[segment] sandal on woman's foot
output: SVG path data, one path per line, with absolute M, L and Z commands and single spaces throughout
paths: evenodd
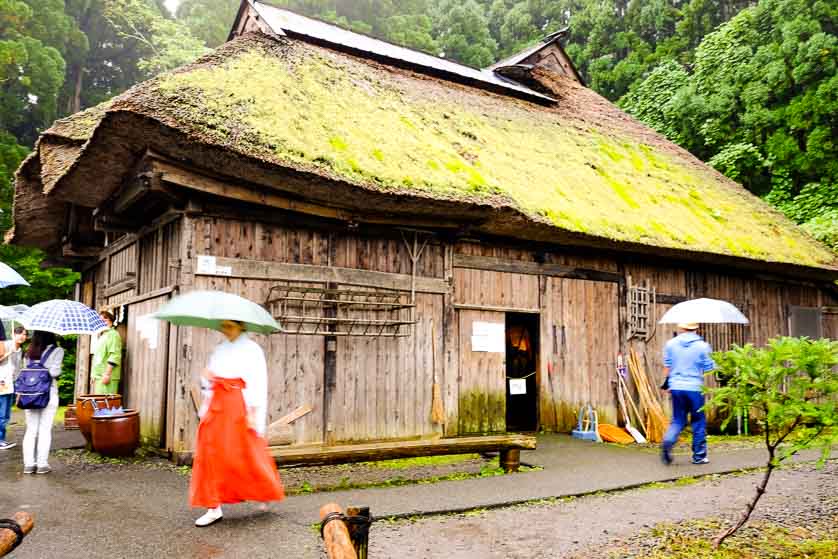
M 216 508 L 214 509 L 208 509 L 206 513 L 195 521 L 195 525 L 198 527 L 206 527 L 211 525 L 223 519 L 223 515 L 220 508 Z

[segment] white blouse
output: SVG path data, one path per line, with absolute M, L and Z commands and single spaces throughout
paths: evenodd
M 224 341 L 216 347 L 210 357 L 208 367 L 213 375 L 223 378 L 241 378 L 245 383 L 245 387 L 242 392 L 245 403 L 248 409 L 253 409 L 256 424 L 251 426 L 258 432 L 264 435 L 267 421 L 268 383 L 266 359 L 262 348 L 244 332 L 234 342 Z M 204 405 L 208 405 L 208 398 L 205 398 Z

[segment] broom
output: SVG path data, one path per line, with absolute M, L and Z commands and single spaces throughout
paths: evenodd
M 433 320 L 431 320 L 432 352 L 432 368 L 433 376 L 432 399 L 431 421 L 435 424 L 443 424 L 445 419 L 440 386 L 438 382 L 435 365 L 436 347 L 436 338 L 434 324 Z
M 667 420 L 660 402 L 655 391 L 652 387 L 644 368 L 640 363 L 637 354 L 631 348 L 629 359 L 629 369 L 638 392 L 641 408 L 645 415 L 645 429 L 648 440 L 653 443 L 661 442 L 667 426 Z

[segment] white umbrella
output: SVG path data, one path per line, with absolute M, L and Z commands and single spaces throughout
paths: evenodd
M 37 330 L 51 332 L 59 335 L 82 334 L 94 334 L 107 328 L 107 324 L 103 321 L 96 311 L 79 302 L 66 300 L 51 300 L 35 305 L 21 315 L 19 322 L 29 330 Z
M 30 284 L 16 271 L 5 263 L 0 262 L 0 288 L 5 288 L 14 285 L 18 285 L 29 286 Z
M 676 304 L 663 315 L 659 322 L 661 324 L 718 323 L 748 324 L 749 320 L 735 306 L 728 302 L 720 300 L 705 298 L 700 298 Z
M 0 306 L 0 320 L 9 321 L 17 321 L 22 314 L 30 308 L 26 305 L 20 304 L 19 305 L 9 306 Z

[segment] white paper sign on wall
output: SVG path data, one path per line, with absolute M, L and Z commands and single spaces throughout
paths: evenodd
M 498 323 L 475 321 L 472 326 L 472 351 L 477 352 L 505 353 L 505 327 L 504 323 Z
M 517 379 L 509 379 L 510 395 L 523 395 L 527 393 L 526 379 Z
M 200 274 L 211 275 L 215 275 L 217 272 L 216 258 L 214 256 L 206 255 L 198 255 L 197 258 L 196 272 L 194 273 Z
M 158 337 L 160 324 L 159 320 L 153 317 L 153 314 L 148 314 L 137 317 L 135 327 L 141 338 L 147 341 L 149 349 L 156 349 L 158 346 Z

